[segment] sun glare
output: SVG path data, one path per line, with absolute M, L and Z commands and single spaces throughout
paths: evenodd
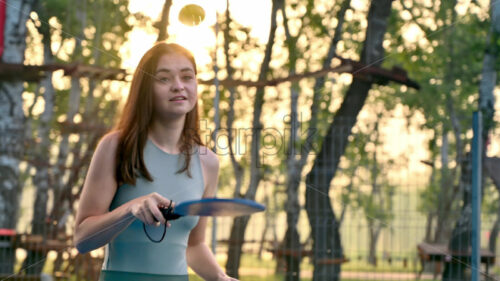
M 224 1 L 211 1 L 211 5 L 206 4 L 209 1 L 191 0 L 189 1 L 175 1 L 172 6 L 170 12 L 170 25 L 169 27 L 170 37 L 167 41 L 177 43 L 189 49 L 194 55 L 198 65 L 205 65 L 211 62 L 212 60 L 213 49 L 215 48 L 216 40 L 213 26 L 214 26 L 216 19 L 216 14 L 221 12 L 226 8 L 220 5 Z M 178 16 L 182 8 L 188 4 L 195 4 L 201 6 L 205 12 L 205 19 L 199 24 L 195 26 L 188 26 L 181 23 Z
M 193 52 L 199 66 L 207 65 L 213 61 L 214 50 L 216 42 L 214 27 L 217 13 L 222 16 L 227 7 L 226 0 L 212 0 L 208 1 L 204 0 L 174 0 L 170 9 L 169 22 L 169 37 L 166 41 L 178 43 Z M 234 0 L 229 2 L 229 7 L 233 20 L 238 22 L 243 25 L 249 27 L 252 35 L 262 42 L 266 42 L 269 30 L 270 1 L 262 0 L 249 1 L 243 0 Z M 158 32 L 155 28 L 151 27 L 147 28 L 135 27 L 129 34 L 129 41 L 124 46 L 121 52 L 123 60 L 123 67 L 127 69 L 133 69 L 137 64 L 142 56 L 155 42 Z M 142 13 L 157 22 L 160 18 L 164 1 L 154 0 L 130 0 L 128 8 L 131 13 Z M 193 4 L 201 6 L 205 12 L 205 18 L 199 25 L 193 26 L 187 26 L 181 23 L 178 16 L 181 9 L 187 4 Z
M 169 22 L 168 30 L 169 34 L 168 42 L 175 42 L 189 49 L 194 55 L 198 65 L 206 65 L 212 61 L 212 56 L 215 45 L 215 35 L 213 27 L 216 16 L 216 11 L 222 13 L 225 8 L 225 1 L 209 1 L 213 5 L 208 5 L 208 1 L 192 0 L 187 1 L 174 1 L 170 9 Z M 134 27 L 129 34 L 129 40 L 123 47 L 121 51 L 123 62 L 122 67 L 131 70 L 135 68 L 143 54 L 154 44 L 158 35 L 158 29 L 151 27 L 147 28 L 139 27 Z M 131 0 L 129 4 L 128 8 L 131 13 L 141 13 L 149 17 L 154 21 L 158 21 L 161 16 L 164 1 L 140 0 Z M 198 26 L 187 26 L 181 23 L 178 16 L 181 9 L 188 4 L 195 4 L 201 6 L 205 12 L 205 18 Z
M 177 43 L 183 46 L 189 50 L 194 54 L 196 61 L 199 66 L 209 64 L 212 60 L 213 49 L 215 45 L 215 35 L 213 30 L 203 28 L 199 27 L 180 27 L 176 33 L 172 34 L 170 39 L 167 41 Z

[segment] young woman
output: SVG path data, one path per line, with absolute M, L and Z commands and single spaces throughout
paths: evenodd
M 77 249 L 83 253 L 106 245 L 106 254 L 100 280 L 140 281 L 159 280 L 188 280 L 187 271 L 188 265 L 200 276 L 206 280 L 228 281 L 236 280 L 225 275 L 205 243 L 206 218 L 186 217 L 171 221 L 165 221 L 160 209 L 178 202 L 215 196 L 219 165 L 216 155 L 210 150 L 203 146 L 200 138 L 197 99 L 196 63 L 192 54 L 184 48 L 176 44 L 159 43 L 152 47 L 142 58 L 134 74 L 128 98 L 122 115 L 115 130 L 105 135 L 97 147 L 91 162 L 82 193 L 77 214 L 74 238 Z M 157 243 L 162 233 L 168 226 L 164 241 Z

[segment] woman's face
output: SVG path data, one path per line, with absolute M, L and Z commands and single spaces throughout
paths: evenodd
M 182 55 L 178 54 L 165 54 L 160 58 L 154 75 L 155 79 L 153 87 L 153 99 L 154 117 L 159 118 L 178 117 L 183 116 L 193 109 L 196 104 L 197 98 L 197 82 L 194 68 L 189 59 Z

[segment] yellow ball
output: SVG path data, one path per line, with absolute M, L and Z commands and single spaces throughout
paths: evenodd
M 204 9 L 200 6 L 195 4 L 188 4 L 181 9 L 179 15 L 179 21 L 184 24 L 190 26 L 195 26 L 199 24 L 203 21 L 205 17 L 205 13 Z

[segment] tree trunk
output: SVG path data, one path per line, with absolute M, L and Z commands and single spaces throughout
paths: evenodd
M 299 281 L 300 277 L 300 269 L 301 253 L 300 236 L 296 227 L 301 209 L 298 197 L 298 189 L 301 177 L 301 170 L 300 163 L 295 158 L 297 145 L 299 140 L 297 139 L 298 119 L 297 108 L 299 92 L 299 82 L 293 82 L 290 89 L 291 94 L 290 115 L 290 134 L 288 142 L 288 150 L 286 155 L 287 183 L 286 190 L 287 198 L 285 205 L 287 228 L 282 242 L 279 248 L 285 252 L 295 252 L 298 254 L 284 254 L 285 270 L 285 281 Z M 288 25 L 288 20 L 286 13 L 285 4 L 281 8 L 284 20 L 284 24 L 289 57 L 289 62 L 290 66 L 289 75 L 294 75 L 296 71 L 297 54 L 296 45 L 296 37 L 291 36 Z M 280 261 L 277 262 L 277 274 L 281 266 Z
M 172 0 L 165 0 L 164 6 L 163 6 L 161 15 L 161 19 L 159 23 L 158 24 L 159 36 L 158 34 L 157 42 L 164 41 L 168 39 L 168 35 L 169 17 L 170 9 L 172 5 Z
M 369 223 L 369 246 L 368 263 L 374 266 L 377 266 L 377 264 L 376 249 L 379 236 L 381 229 L 381 227 L 377 226 L 376 222 L 372 223 Z
M 380 134 L 379 129 L 379 121 L 380 117 L 377 117 L 372 133 L 374 137 L 373 143 L 375 144 L 375 148 L 372 154 L 371 181 L 372 188 L 371 193 L 371 200 L 375 201 L 375 204 L 382 208 L 383 208 L 384 204 L 384 199 L 381 193 L 381 187 L 378 182 L 379 176 L 379 165 L 377 155 L 377 151 L 379 143 Z M 373 217 L 371 214 L 365 218 L 368 220 L 369 238 L 369 249 L 368 262 L 374 266 L 377 266 L 376 249 L 379 235 L 381 230 L 383 226 L 381 221 L 377 217 Z
M 55 182 L 53 186 L 53 192 L 54 198 L 60 198 L 66 185 L 64 181 L 67 177 L 67 169 L 65 168 L 68 164 L 68 156 L 70 152 L 69 132 L 61 131 L 61 141 L 59 144 L 59 148 L 55 167 L 54 168 L 54 176 Z M 66 122 L 70 125 L 74 124 L 74 118 L 79 110 L 82 93 L 80 82 L 81 77 L 73 76 L 71 78 L 71 87 L 69 92 L 69 96 L 66 114 Z M 79 38 L 85 38 L 84 30 L 86 26 L 87 9 L 85 0 L 80 0 L 75 4 L 78 5 L 76 12 L 76 17 L 81 27 L 80 31 Z M 81 40 L 76 40 L 72 60 L 78 62 L 82 55 L 82 47 Z
M 455 225 L 449 244 L 449 249 L 451 253 L 468 252 L 470 246 L 471 224 L 471 220 L 472 212 L 470 199 L 471 193 L 471 171 L 470 154 L 467 154 L 466 157 L 461 165 L 461 183 L 463 187 L 463 207 L 460 216 Z M 466 270 L 470 261 L 468 257 L 458 257 L 451 254 L 451 262 L 445 263 L 445 268 L 443 274 L 443 281 L 463 281 L 467 280 Z
M 19 178 L 19 161 L 23 156 L 24 130 L 24 118 L 22 94 L 24 89 L 23 81 L 17 80 L 0 81 L 0 228 L 12 229 L 16 229 L 22 185 Z M 4 50 L 2 55 L 1 62 L 8 63 L 23 64 L 24 60 L 24 54 L 26 47 L 26 23 L 33 8 L 37 1 L 35 0 L 19 0 L 17 1 L 9 1 L 6 5 L 6 13 L 4 35 Z M 13 268 L 15 260 L 15 250 L 10 247 L 2 247 L 0 250 L 0 258 L 2 261 L 0 264 L 0 273 L 8 274 L 13 273 Z
M 426 242 L 432 242 L 432 228 L 435 217 L 437 212 L 431 208 L 426 208 L 427 210 L 426 224 L 426 228 L 424 240 Z M 427 188 L 432 188 L 432 187 L 435 183 L 436 172 L 435 159 L 434 153 L 432 153 L 432 162 L 427 164 L 432 168 L 431 174 L 429 180 L 429 187 Z M 434 147 L 433 143 L 435 143 L 435 140 L 431 140 L 431 147 Z M 435 206 L 439 205 L 436 201 Z
M 310 152 L 312 146 L 308 145 L 301 147 L 300 155 L 300 159 L 296 161 L 297 145 L 300 141 L 297 131 L 300 127 L 297 110 L 299 91 L 299 82 L 293 82 L 291 88 L 290 130 L 289 149 L 287 155 L 287 199 L 285 207 L 287 214 L 287 229 L 280 248 L 286 251 L 290 251 L 297 254 L 285 255 L 285 264 L 286 268 L 285 277 L 285 281 L 298 281 L 300 277 L 301 250 L 300 235 L 296 227 L 300 213 L 300 206 L 298 198 L 298 189 L 300 184 L 302 172 Z M 343 1 L 337 14 L 338 23 L 326 57 L 323 62 L 323 68 L 329 67 L 333 58 L 336 54 L 337 45 L 341 38 L 346 11 L 350 6 L 351 0 Z M 301 34 L 299 33 L 294 37 L 291 36 L 288 25 L 285 6 L 283 4 L 282 11 L 290 61 L 290 76 L 295 74 L 297 57 L 296 43 Z M 319 98 L 325 85 L 325 77 L 318 77 L 315 82 L 313 103 L 311 107 L 311 112 L 315 117 L 311 118 L 310 127 L 316 128 Z M 308 137 L 313 136 L 313 130 L 308 131 Z
M 448 166 L 449 160 L 448 162 L 449 144 L 448 131 L 444 128 L 442 135 L 441 158 L 442 167 L 441 168 L 441 187 L 438 196 L 438 202 L 445 202 L 447 203 L 437 205 L 437 218 L 436 229 L 434 235 L 434 242 L 439 243 L 444 243 L 450 235 L 451 231 L 450 218 L 452 210 L 453 200 L 449 197 L 453 195 L 454 185 L 453 176 L 450 175 Z
M 233 126 L 235 115 L 235 111 L 234 107 L 237 93 L 234 87 L 228 89 L 230 94 L 229 97 L 229 110 L 227 114 L 226 122 L 229 153 L 236 183 L 235 184 L 235 188 L 233 193 L 233 197 L 237 198 L 242 196 L 241 191 L 242 183 L 243 185 L 244 170 L 241 164 L 236 160 L 235 155 L 233 148 Z M 226 63 L 226 67 L 227 75 L 229 79 L 233 78 L 234 70 L 231 65 L 230 55 L 229 50 L 230 41 L 231 41 L 229 32 L 230 28 L 231 21 L 229 5 L 230 5 L 229 0 L 226 0 L 227 7 L 225 13 L 225 28 L 223 28 L 224 46 L 224 51 Z
M 343 258 L 343 252 L 337 220 L 328 195 L 330 183 L 334 176 L 339 164 L 340 158 L 344 153 L 351 130 L 355 123 L 356 119 L 364 104 L 368 93 L 372 85 L 372 81 L 367 77 L 355 77 L 341 105 L 334 118 L 324 139 L 319 153 L 314 161 L 313 167 L 306 178 L 306 208 L 312 232 L 314 257 L 314 266 L 313 281 L 339 280 L 341 265 L 338 261 Z M 378 0 L 371 2 L 368 15 L 368 23 L 365 40 L 361 57 L 361 62 L 367 64 L 380 65 L 383 60 L 384 52 L 382 43 L 387 27 L 387 22 L 391 12 L 392 0 Z
M 265 223 L 264 228 L 261 235 L 260 244 L 259 242 L 258 256 L 259 260 L 262 260 L 262 254 L 266 245 L 266 238 L 268 231 L 272 228 L 275 223 L 275 216 L 267 209 L 265 213 Z M 267 186 L 266 188 L 266 192 L 264 200 L 264 205 L 266 206 L 270 206 L 269 202 L 270 204 L 269 196 L 267 193 Z
M 262 126 L 260 121 L 265 92 L 263 87 L 257 87 L 253 109 L 252 133 L 250 171 L 250 181 L 249 186 L 245 194 L 246 199 L 254 200 L 261 178 L 261 173 L 260 144 L 260 138 Z M 240 264 L 245 231 L 248 223 L 249 217 L 234 218 L 232 227 L 226 267 L 226 273 L 233 277 L 238 278 L 238 271 Z M 276 19 L 277 11 L 282 3 L 281 0 L 273 0 L 271 18 L 271 26 L 268 40 L 265 51 L 264 59 L 262 63 L 259 75 L 259 81 L 265 80 L 268 73 L 277 25 Z
M 487 157 L 484 162 L 484 168 L 485 174 L 491 178 L 493 183 L 496 188 L 498 193 L 500 193 L 500 174 L 497 172 L 500 168 L 500 158 L 496 157 Z M 496 243 L 500 227 L 500 201 L 497 211 L 497 217 L 495 222 L 490 232 L 489 243 L 488 242 L 489 248 L 494 254 L 496 251 Z
M 242 252 L 242 246 L 243 246 L 245 230 L 249 220 L 249 216 L 244 216 L 242 217 L 238 217 L 234 219 L 230 234 L 229 242 L 228 257 L 226 265 L 226 274 L 233 277 L 238 278 L 239 273 L 238 270 L 240 265 Z
M 52 184 L 49 172 L 50 160 L 50 156 L 48 157 L 47 153 L 50 149 L 51 142 L 49 134 L 54 110 L 55 91 L 52 82 L 52 72 L 47 72 L 45 78 L 40 82 L 44 90 L 43 96 L 45 108 L 40 117 L 40 121 L 38 127 L 38 137 L 41 141 L 34 150 L 34 156 L 36 172 L 33 178 L 33 182 L 36 188 L 36 193 L 33 216 L 31 223 L 32 228 L 31 233 L 33 234 L 46 236 L 48 230 L 47 219 L 47 212 L 48 192 Z M 27 251 L 27 255 L 22 267 L 26 269 L 25 273 L 33 275 L 40 274 L 45 264 L 43 261 L 43 254 L 39 251 Z M 53 61 L 53 54 L 51 48 L 51 39 L 50 28 L 46 25 L 41 25 L 39 31 L 43 37 L 42 40 L 44 48 L 44 64 L 51 64 Z M 42 20 L 46 19 L 42 5 L 38 5 L 37 12 Z
M 40 82 L 44 90 L 43 96 L 44 102 L 44 110 L 40 117 L 40 121 L 38 127 L 38 136 L 40 143 L 36 148 L 34 153 L 36 172 L 34 176 L 33 181 L 36 187 L 36 197 L 34 206 L 34 210 L 32 222 L 32 234 L 42 234 L 45 229 L 45 220 L 47 212 L 47 208 L 48 192 L 50 184 L 49 168 L 50 162 L 50 157 L 47 157 L 47 151 L 50 151 L 50 139 L 49 135 L 51 123 L 53 117 L 54 107 L 55 91 L 52 82 L 52 72 L 47 72 L 45 78 Z M 51 48 L 51 40 L 50 27 L 47 25 L 41 25 L 38 30 L 42 36 L 42 41 L 44 49 L 44 64 L 49 64 L 53 63 L 53 54 Z M 42 5 L 38 5 L 37 13 L 42 20 L 46 19 Z
M 254 129 L 252 130 L 251 167 L 250 183 L 247 191 L 245 195 L 246 199 L 254 200 L 255 198 L 256 192 L 261 179 L 259 150 L 260 144 L 258 143 L 260 140 L 260 121 L 255 118 L 260 118 L 262 103 L 263 105 L 263 97 L 264 89 L 258 89 L 254 106 Z M 235 218 L 232 225 L 228 253 L 228 257 L 226 265 L 226 273 L 230 276 L 237 278 L 239 277 L 238 270 L 240 265 L 242 250 L 246 228 L 249 220 L 248 216 L 245 217 Z

